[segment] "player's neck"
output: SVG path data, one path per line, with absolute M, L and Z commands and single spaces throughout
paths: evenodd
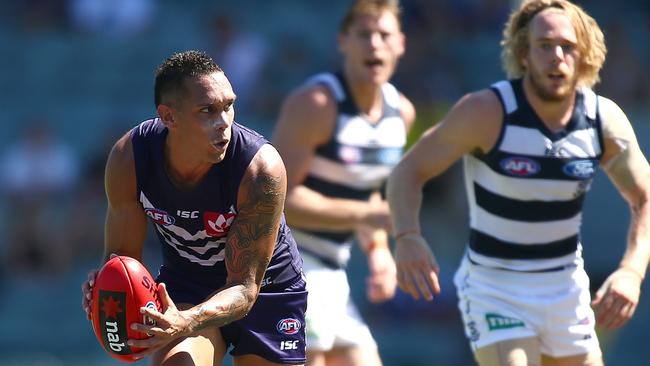
M 575 103 L 575 91 L 566 97 L 560 100 L 548 100 L 540 97 L 533 87 L 528 79 L 524 77 L 523 85 L 524 93 L 527 100 L 537 115 L 550 130 L 555 132 L 564 129 L 569 122 L 572 116 Z
M 164 150 L 165 168 L 170 179 L 174 184 L 180 188 L 190 188 L 198 184 L 211 168 L 212 164 L 201 161 L 196 159 L 195 155 L 190 154 L 188 150 L 180 148 L 179 144 L 172 139 L 167 139 Z
M 383 96 L 381 90 L 381 86 L 373 83 L 363 82 L 350 76 L 349 73 L 346 73 L 346 80 L 351 96 L 360 112 L 369 120 L 374 122 L 380 119 L 383 113 Z

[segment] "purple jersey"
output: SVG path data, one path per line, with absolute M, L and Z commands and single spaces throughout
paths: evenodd
M 224 260 L 226 239 L 230 226 L 237 214 L 237 195 L 240 182 L 247 167 L 261 146 L 269 142 L 264 137 L 254 131 L 236 123 L 232 124 L 232 136 L 223 161 L 213 165 L 199 184 L 191 189 L 179 189 L 171 181 L 166 172 L 164 157 L 164 145 L 168 130 L 157 118 L 144 121 L 131 131 L 137 179 L 137 197 L 147 215 L 153 223 L 156 233 L 162 244 L 163 265 L 160 270 L 161 274 L 168 270 L 183 274 L 197 284 L 216 290 L 225 284 L 227 273 Z M 273 292 L 296 282 L 301 273 L 302 261 L 297 251 L 295 242 L 287 226 L 283 214 L 275 248 L 264 278 L 261 292 Z

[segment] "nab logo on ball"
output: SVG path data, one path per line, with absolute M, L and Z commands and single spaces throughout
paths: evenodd
M 124 292 L 119 292 L 99 290 L 99 303 L 101 307 L 99 314 L 103 340 L 105 348 L 109 349 L 118 354 L 126 355 L 131 353 L 130 347 L 126 343 L 127 337 L 125 305 L 126 295 Z
M 281 333 L 289 335 L 296 334 L 301 328 L 301 324 L 299 320 L 291 318 L 281 319 L 277 324 L 277 330 Z

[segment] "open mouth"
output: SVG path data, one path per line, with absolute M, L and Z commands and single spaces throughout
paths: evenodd
M 228 143 L 228 140 L 222 140 L 220 141 L 216 141 L 212 143 L 213 146 L 218 149 L 221 150 L 225 149 Z
M 566 77 L 563 73 L 557 72 L 553 72 L 546 75 L 553 81 L 557 82 L 561 82 L 565 80 L 566 78 Z
M 376 68 L 380 67 L 384 65 L 384 62 L 381 60 L 377 58 L 373 58 L 365 60 L 365 65 L 371 68 Z

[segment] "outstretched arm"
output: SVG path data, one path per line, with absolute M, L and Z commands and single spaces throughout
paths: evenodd
M 430 301 L 440 290 L 437 276 L 439 268 L 429 246 L 420 233 L 419 216 L 422 199 L 422 187 L 430 179 L 442 173 L 465 154 L 474 151 L 489 151 L 496 141 L 501 124 L 502 114 L 501 107 L 495 94 L 488 89 L 466 96 L 457 103 L 440 123 L 428 130 L 404 157 L 391 174 L 387 186 L 388 199 L 393 219 L 394 233 L 396 241 L 395 258 L 397 266 L 397 277 L 400 288 L 418 300 L 421 296 Z
M 618 269 L 611 274 L 596 294 L 593 303 L 596 313 L 598 323 L 610 328 L 623 326 L 633 315 L 639 300 L 641 282 L 644 278 L 650 257 L 650 206 L 648 202 L 650 195 L 650 168 L 646 159 L 640 149 L 630 122 L 620 108 L 613 102 L 607 99 L 601 99 L 601 116 L 605 145 L 605 152 L 602 161 L 606 173 L 630 206 L 631 216 L 626 249 Z

